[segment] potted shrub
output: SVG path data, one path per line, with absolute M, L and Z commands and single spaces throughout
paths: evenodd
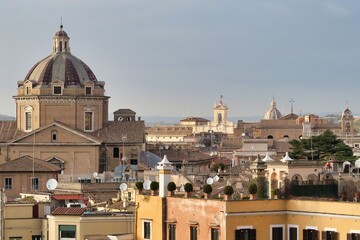
M 279 193 L 280 195 L 280 191 L 277 187 L 276 189 L 273 189 L 273 197 L 274 199 L 278 199 Z
M 187 196 L 188 198 L 193 190 L 193 185 L 191 183 L 186 183 L 184 186 L 185 194 L 186 198 Z
M 233 187 L 231 186 L 226 186 L 224 189 L 224 195 L 225 193 L 224 198 L 224 200 L 229 200 L 229 196 L 230 198 L 231 196 L 234 192 Z
M 139 191 L 139 193 L 141 193 L 143 189 L 143 182 L 136 182 L 135 187 L 136 185 L 136 187 Z
M 209 184 L 204 184 L 203 187 L 203 191 L 205 194 L 205 198 L 207 199 L 210 195 L 212 191 L 212 186 Z
M 250 195 L 250 198 L 251 200 L 256 198 L 256 195 L 255 195 L 257 192 L 257 186 L 255 182 L 251 182 L 253 183 L 250 183 L 248 190 Z
M 176 189 L 176 184 L 173 182 L 169 182 L 167 186 L 167 188 L 169 196 L 173 196 L 174 192 Z
M 155 195 L 155 192 L 159 190 L 159 183 L 156 181 L 152 181 L 150 185 L 151 195 Z

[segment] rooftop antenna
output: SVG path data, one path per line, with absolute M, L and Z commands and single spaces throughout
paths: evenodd
M 295 102 L 291 97 L 291 100 L 289 101 L 291 104 L 291 114 L 293 114 L 293 103 Z

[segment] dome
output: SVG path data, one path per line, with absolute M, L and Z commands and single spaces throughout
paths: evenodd
M 24 81 L 29 80 L 37 83 L 43 85 L 48 85 L 55 81 L 59 81 L 63 82 L 65 87 L 68 86 L 83 86 L 83 83 L 90 81 L 95 84 L 98 82 L 95 75 L 89 67 L 82 61 L 78 58 L 74 56 L 70 53 L 69 40 L 70 39 L 67 34 L 62 28 L 64 27 L 61 26 L 59 31 L 55 33 L 53 45 L 53 50 L 51 54 L 38 62 L 33 66 L 25 77 Z
M 265 114 L 264 117 L 265 120 L 276 120 L 281 118 L 282 116 L 280 112 L 276 107 L 276 103 L 273 97 L 270 108 Z

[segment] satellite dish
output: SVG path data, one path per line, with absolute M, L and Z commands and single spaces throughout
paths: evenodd
M 180 192 L 184 192 L 185 191 L 184 186 L 185 185 L 181 185 L 180 189 L 179 190 Z
M 96 173 L 95 171 L 92 176 L 94 177 L 92 178 L 96 178 L 98 175 L 97 171 Z
M 146 190 L 150 190 L 150 186 L 151 182 L 150 180 L 145 180 L 143 184 L 144 189 Z
M 120 187 L 120 189 L 122 192 L 127 190 L 128 187 L 126 183 L 121 183 L 119 189 Z
M 209 177 L 208 179 L 207 177 L 206 183 L 210 185 L 213 184 L 214 180 L 213 178 Z
M 165 149 L 168 150 L 169 148 L 169 146 L 167 145 L 165 145 Z
M 213 180 L 217 182 L 217 180 L 218 182 L 220 178 L 216 175 L 217 176 L 214 176 Z
M 52 178 L 53 179 L 49 179 L 46 184 L 47 189 L 50 191 L 56 189 L 58 183 L 57 180 Z

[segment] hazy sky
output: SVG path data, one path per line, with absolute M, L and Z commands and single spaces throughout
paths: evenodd
M 75 0 L 60 1 L 38 0 L 0 0 L 0 78 L 2 85 L 0 89 L 0 113 L 15 116 L 15 103 L 12 96 L 16 95 L 17 81 L 23 80 L 30 68 L 39 60 L 50 54 L 52 46 L 52 37 L 59 28 L 61 16 L 63 20 L 64 29 L 69 35 L 72 54 L 81 59 L 92 69 L 98 80 L 105 81 L 106 94 L 110 97 L 110 113 L 120 108 L 131 108 L 140 116 L 212 116 L 212 105 L 223 95 L 231 116 L 245 116 L 262 115 L 268 110 L 272 96 L 276 98 L 278 109 L 286 114 L 290 111 L 289 99 L 294 98 L 294 112 L 298 114 L 301 108 L 302 113 L 341 112 L 347 104 L 354 113 L 360 113 L 360 0 L 327 1 L 323 0 L 272 0 L 257 1 L 229 0 L 220 1 L 206 0 Z

